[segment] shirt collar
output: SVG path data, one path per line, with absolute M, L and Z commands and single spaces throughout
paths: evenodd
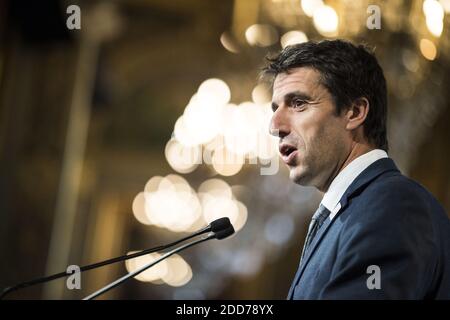
M 348 164 L 334 179 L 330 185 L 321 202 L 331 213 L 329 218 L 333 218 L 337 207 L 341 198 L 347 189 L 360 173 L 377 160 L 388 157 L 387 153 L 383 150 L 379 149 L 374 149 L 358 157 Z

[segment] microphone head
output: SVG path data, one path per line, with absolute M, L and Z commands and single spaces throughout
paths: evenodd
M 228 217 L 224 217 L 215 220 L 210 223 L 210 227 L 212 232 L 216 233 L 220 231 L 224 230 L 230 227 L 231 226 L 232 228 L 232 225 Z
M 215 234 L 215 238 L 219 240 L 226 238 L 235 233 L 234 227 L 233 227 L 230 222 L 230 226 L 224 229 L 214 233 Z

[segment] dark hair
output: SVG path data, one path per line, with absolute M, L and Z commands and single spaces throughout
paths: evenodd
M 337 114 L 340 114 L 342 110 L 350 106 L 352 102 L 359 98 L 364 97 L 369 101 L 370 109 L 364 124 L 364 133 L 368 140 L 378 148 L 388 151 L 388 143 L 386 135 L 387 109 L 387 95 L 386 82 L 381 68 L 372 52 L 363 45 L 356 46 L 349 42 L 341 40 L 326 40 L 318 42 L 311 41 L 286 47 L 275 58 L 267 58 L 270 64 L 262 70 L 262 76 L 272 76 L 272 82 L 278 73 L 288 73 L 291 69 L 299 67 L 312 67 L 321 73 L 321 82 L 330 92 L 335 102 Z

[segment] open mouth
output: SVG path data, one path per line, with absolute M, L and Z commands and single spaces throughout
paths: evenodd
M 298 151 L 297 148 L 291 145 L 286 144 L 282 144 L 279 148 L 279 151 L 283 160 L 286 164 L 293 164 L 293 161 Z

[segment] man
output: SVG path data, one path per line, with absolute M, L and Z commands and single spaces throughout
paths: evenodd
M 312 219 L 301 256 L 300 264 L 288 295 L 288 299 L 450 299 L 450 221 L 443 209 L 431 194 L 417 183 L 402 175 L 387 154 L 388 144 L 386 136 L 387 98 L 385 78 L 376 58 L 366 49 L 341 40 L 310 42 L 287 47 L 264 68 L 264 74 L 272 76 L 273 86 L 271 133 L 280 137 L 279 152 L 290 171 L 290 179 L 301 185 L 312 186 L 325 193 L 320 205 Z

